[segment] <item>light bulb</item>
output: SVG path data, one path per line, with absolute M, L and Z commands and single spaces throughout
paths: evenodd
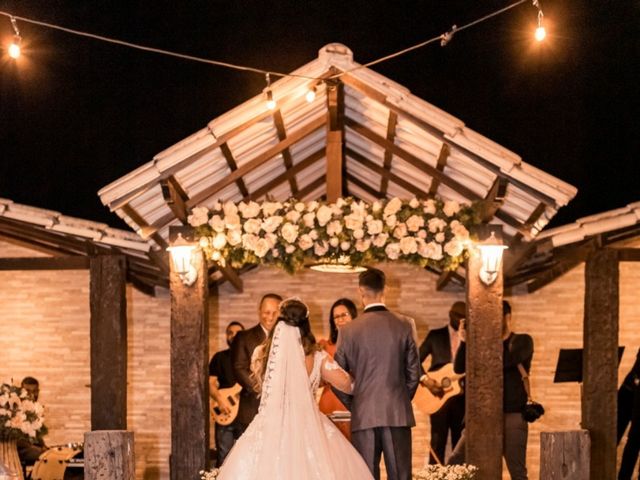
M 267 98 L 266 105 L 269 110 L 275 110 L 277 105 L 275 99 L 274 101 L 273 96 L 271 90 L 267 90 L 266 95 L 267 93 Z
M 308 103 L 312 103 L 315 100 L 316 96 L 316 91 L 315 87 L 311 87 L 307 92 L 305 96 L 306 100 Z
M 546 37 L 546 31 L 543 25 L 536 27 L 535 34 L 535 39 L 539 42 L 543 41 Z
M 8 53 L 11 58 L 16 59 L 20 57 L 21 53 L 21 37 L 17 35 L 15 35 L 12 42 L 9 46 L 8 49 Z

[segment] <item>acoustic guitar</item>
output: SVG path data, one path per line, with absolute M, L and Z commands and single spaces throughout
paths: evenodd
M 426 387 L 419 385 L 413 400 L 414 405 L 422 411 L 428 414 L 432 414 L 438 411 L 446 402 L 450 398 L 463 392 L 459 381 L 464 377 L 464 374 L 455 374 L 452 363 L 444 364 L 440 369 L 426 373 L 428 377 L 436 381 L 444 389 L 444 395 L 441 397 L 436 396 Z
M 214 420 L 218 424 L 226 426 L 231 424 L 237 416 L 239 409 L 240 397 L 240 393 L 242 389 L 241 385 L 236 384 L 228 388 L 219 389 L 219 394 L 228 401 L 227 402 L 231 409 L 230 413 L 224 413 L 220 408 L 218 402 L 211 398 L 211 413 Z

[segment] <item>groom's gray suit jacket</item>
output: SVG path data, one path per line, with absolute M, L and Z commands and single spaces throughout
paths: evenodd
M 415 423 L 411 401 L 417 388 L 421 372 L 418 351 L 411 322 L 400 318 L 382 307 L 373 307 L 340 330 L 335 360 L 355 378 L 354 390 L 351 398 L 339 395 L 341 399 L 350 408 L 352 415 L 352 431 L 381 427 L 413 427 Z

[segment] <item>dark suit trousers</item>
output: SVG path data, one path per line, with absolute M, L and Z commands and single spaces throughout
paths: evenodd
M 411 431 L 410 427 L 378 427 L 370 429 L 352 431 L 352 444 L 361 455 L 376 480 L 380 480 L 380 457 L 383 453 L 388 480 L 411 480 L 412 474 Z
M 465 411 L 464 395 L 458 395 L 449 399 L 442 407 L 442 408 L 430 416 L 431 432 L 431 448 L 436 455 L 441 463 L 445 463 L 445 452 L 449 430 L 451 433 L 452 451 L 460 438 L 463 427 L 463 422 Z M 434 464 L 438 463 L 430 451 L 429 463 Z

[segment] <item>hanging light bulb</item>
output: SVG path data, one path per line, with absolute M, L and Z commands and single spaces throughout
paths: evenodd
M 22 41 L 15 17 L 9 17 L 14 31 L 14 35 L 11 43 L 8 48 L 8 53 L 11 58 L 16 59 L 20 57 L 21 53 L 21 43 Z
M 543 17 L 544 17 L 541 6 L 538 0 L 533 0 L 533 4 L 538 10 L 537 23 L 537 27 L 534 34 L 535 38 L 538 42 L 542 42 L 546 37 L 546 30 L 543 24 Z
M 311 103 L 315 100 L 316 96 L 316 87 L 314 84 L 307 92 L 305 96 L 307 102 L 310 103 Z
M 273 95 L 271 88 L 270 74 L 266 72 L 265 77 L 267 85 L 265 89 L 266 101 L 266 105 L 269 110 L 275 110 L 277 105 L 276 101 L 274 100 Z

